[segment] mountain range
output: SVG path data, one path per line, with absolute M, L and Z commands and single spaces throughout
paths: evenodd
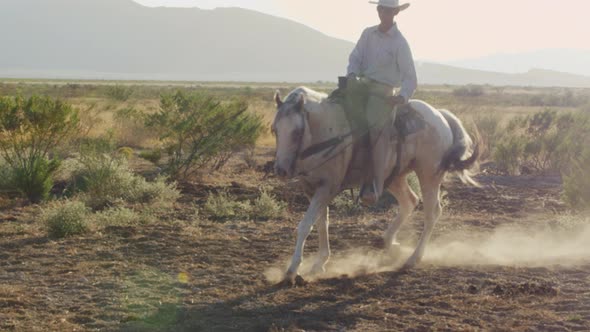
M 564 72 L 580 75 L 590 76 L 590 49 L 586 50 L 572 49 L 545 49 L 519 53 L 512 53 L 498 54 L 475 58 L 447 62 L 445 63 L 454 66 L 472 69 L 509 73 L 518 73 L 525 72 L 533 68 L 542 68 L 548 70 Z
M 334 81 L 345 72 L 349 54 L 354 45 L 350 42 L 333 38 L 296 22 L 245 9 L 235 8 L 221 8 L 210 10 L 191 8 L 144 7 L 130 0 L 1 0 L 0 5 L 0 39 L 3 43 L 0 59 L 0 77 L 150 80 L 293 82 Z M 417 62 L 419 82 L 434 84 L 479 84 L 590 87 L 590 77 L 539 69 L 525 71 L 519 74 L 502 73 L 462 68 L 468 64 L 441 64 Z

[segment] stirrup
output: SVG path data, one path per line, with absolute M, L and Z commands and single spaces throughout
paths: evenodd
M 373 193 L 375 197 L 375 202 L 378 202 L 379 200 L 379 198 L 377 190 L 376 182 L 377 181 L 373 180 Z

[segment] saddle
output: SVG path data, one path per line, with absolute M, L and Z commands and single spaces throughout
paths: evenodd
M 396 150 L 399 157 L 402 152 L 402 146 L 407 136 L 415 133 L 425 128 L 425 122 L 422 116 L 416 110 L 412 108 L 411 104 L 406 104 L 397 106 L 397 112 L 393 124 L 386 124 L 395 126 L 395 136 L 397 143 Z M 373 171 L 369 161 L 370 155 L 369 147 L 367 143 L 368 133 L 364 133 L 361 135 L 353 135 L 353 159 L 349 167 L 347 177 L 356 178 L 364 178 Z M 352 118 L 346 108 L 346 92 L 345 88 L 340 87 L 331 93 L 328 99 L 331 102 L 339 104 L 344 111 L 347 119 L 353 131 L 355 130 L 355 125 Z M 393 174 L 389 177 L 392 178 L 399 173 L 401 166 L 401 158 L 397 158 L 396 165 Z

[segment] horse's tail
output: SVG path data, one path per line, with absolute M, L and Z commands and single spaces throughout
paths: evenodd
M 439 110 L 448 123 L 453 135 L 453 143 L 450 149 L 444 155 L 439 167 L 439 172 L 456 172 L 463 183 L 470 184 L 479 187 L 480 185 L 472 177 L 470 170 L 477 162 L 480 156 L 479 144 L 474 142 L 467 132 L 462 123 L 454 114 L 446 109 Z

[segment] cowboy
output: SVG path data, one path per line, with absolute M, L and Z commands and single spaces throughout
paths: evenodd
M 364 185 L 361 194 L 362 199 L 365 204 L 372 205 L 376 203 L 383 191 L 384 183 L 387 177 L 383 156 L 371 152 L 376 151 L 385 143 L 384 138 L 380 135 L 385 121 L 395 119 L 395 107 L 408 103 L 417 86 L 417 77 L 411 51 L 408 43 L 397 27 L 394 17 L 402 11 L 410 7 L 408 3 L 400 5 L 398 0 L 381 0 L 369 2 L 377 5 L 377 10 L 380 20 L 380 24 L 364 30 L 356 46 L 350 55 L 347 72 L 346 105 L 350 112 L 357 113 L 352 124 L 354 130 L 368 130 L 370 139 L 370 151 L 373 174 L 372 184 L 373 194 L 365 189 L 369 186 Z M 395 87 L 401 87 L 398 92 L 394 93 Z M 365 110 L 365 114 L 358 114 L 359 110 Z

